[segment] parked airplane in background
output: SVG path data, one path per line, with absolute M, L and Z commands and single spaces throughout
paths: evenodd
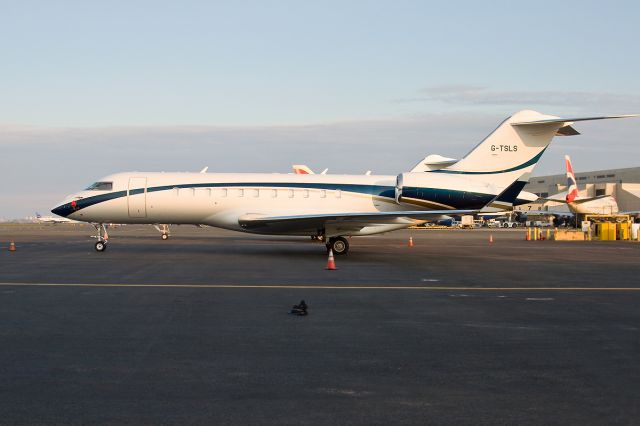
M 294 165 L 292 166 L 294 173 L 295 174 L 316 174 L 306 165 Z M 320 174 L 325 175 L 323 174 L 327 174 L 329 168 L 325 168 Z
M 79 221 L 70 219 L 56 215 L 57 216 L 42 216 L 40 213 L 36 212 L 36 221 L 40 223 L 52 223 L 56 224 L 61 223 L 79 223 Z
M 508 118 L 492 133 L 460 160 L 445 167 L 429 172 L 408 172 L 397 175 L 352 175 L 221 173 L 170 173 L 136 172 L 120 173 L 104 177 L 83 191 L 71 195 L 51 211 L 57 215 L 93 223 L 98 233 L 95 249 L 102 252 L 108 244 L 103 223 L 182 224 L 206 225 L 244 232 L 277 235 L 321 236 L 336 254 L 347 253 L 349 246 L 346 236 L 370 235 L 404 228 L 446 215 L 469 214 L 488 206 L 506 208 L 513 204 L 536 164 L 555 135 L 578 135 L 571 125 L 575 121 L 620 118 L 626 116 L 565 119 L 532 111 L 521 111 Z
M 304 165 L 293 165 L 292 167 L 295 174 L 315 174 L 308 166 Z M 325 168 L 320 174 L 324 175 L 328 173 L 328 168 Z M 366 175 L 370 175 L 372 171 L 368 170 L 365 174 Z
M 614 197 L 610 195 L 590 196 L 592 197 L 579 195 L 576 178 L 572 166 L 569 155 L 565 155 L 565 159 L 567 179 L 567 190 L 548 197 L 544 200 L 567 204 L 570 211 L 575 214 L 617 214 L 619 211 L 617 203 Z

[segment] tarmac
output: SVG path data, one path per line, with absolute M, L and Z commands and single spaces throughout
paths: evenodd
M 207 228 L 173 226 L 171 238 L 164 242 L 151 226 L 124 226 L 110 230 L 109 249 L 102 253 L 94 251 L 90 225 L 11 225 L 0 225 L 0 424 L 123 424 L 637 424 L 640 417 L 640 282 L 640 242 L 524 241 L 524 230 L 405 230 L 377 236 L 352 238 L 350 254 L 336 257 L 337 271 L 327 271 L 325 246 L 305 238 L 257 236 Z M 302 318 L 288 313 L 303 298 L 310 314 Z M 16 242 L 16 252 L 7 251 L 11 240 Z M 411 235 L 415 247 L 406 245 Z

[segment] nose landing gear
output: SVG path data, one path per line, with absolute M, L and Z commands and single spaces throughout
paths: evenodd
M 157 225 L 157 224 L 152 226 L 161 233 L 161 239 L 164 240 L 168 240 L 170 236 L 169 224 L 161 224 Z
M 102 252 L 107 249 L 108 235 L 106 228 L 106 225 L 102 224 L 96 224 L 92 224 L 98 233 L 98 236 L 92 236 L 92 238 L 96 238 L 98 241 L 94 244 L 95 251 Z

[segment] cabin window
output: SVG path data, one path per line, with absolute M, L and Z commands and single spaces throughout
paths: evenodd
M 605 190 L 606 189 L 596 189 L 595 192 L 595 196 L 597 197 L 606 195 Z
M 577 177 L 577 180 L 585 180 L 588 178 L 584 176 L 581 177 Z
M 85 189 L 88 190 L 107 191 L 111 191 L 113 188 L 113 182 L 95 182 L 87 188 Z
M 605 178 L 605 175 L 599 175 L 597 176 L 596 177 L 596 178 L 601 179 L 601 178 Z
M 615 174 L 607 174 L 606 177 L 608 178 L 615 177 Z

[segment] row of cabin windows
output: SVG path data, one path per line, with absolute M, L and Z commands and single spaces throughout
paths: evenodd
M 175 194 L 179 196 L 188 195 L 195 196 L 196 194 L 211 197 L 218 197 L 222 198 L 231 197 L 238 197 L 236 198 L 249 197 L 256 198 L 260 197 L 283 198 L 310 198 L 310 196 L 322 198 L 327 198 L 328 194 L 336 198 L 341 198 L 341 190 L 312 190 L 304 189 L 300 190 L 288 189 L 269 189 L 247 188 L 218 188 L 214 189 L 210 188 L 174 188 Z

